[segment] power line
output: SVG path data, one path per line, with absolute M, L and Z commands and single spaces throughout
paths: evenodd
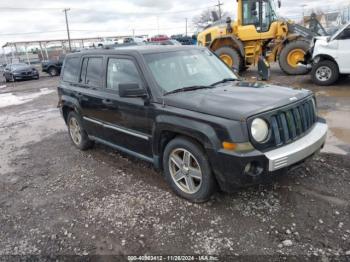
M 218 0 L 218 4 L 214 6 L 217 6 L 219 11 L 219 15 L 220 21 L 222 17 L 222 13 L 221 6 L 224 5 L 220 0 Z

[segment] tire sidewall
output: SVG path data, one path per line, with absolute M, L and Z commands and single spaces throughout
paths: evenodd
M 215 192 L 216 186 L 216 182 L 212 174 L 211 168 L 207 157 L 199 145 L 190 139 L 179 137 L 169 142 L 164 151 L 163 158 L 163 167 L 164 175 L 169 185 L 170 185 L 177 195 L 190 201 L 199 203 L 209 200 L 210 196 Z M 198 192 L 191 194 L 182 191 L 175 183 L 171 176 L 169 168 L 169 157 L 172 151 L 177 148 L 182 148 L 188 151 L 195 157 L 199 164 L 202 172 L 202 184 Z
M 339 70 L 337 64 L 332 61 L 328 60 L 323 60 L 318 63 L 313 67 L 311 75 L 312 75 L 312 79 L 315 84 L 322 86 L 326 86 L 331 85 L 337 81 L 339 77 Z M 322 67 L 322 66 L 327 67 L 331 70 L 332 73 L 331 78 L 326 81 L 321 81 L 317 78 L 316 73 L 319 68 Z

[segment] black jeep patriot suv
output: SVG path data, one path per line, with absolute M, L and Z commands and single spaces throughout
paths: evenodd
M 324 145 L 328 128 L 324 120 L 318 117 L 314 95 L 309 91 L 239 81 L 233 71 L 207 49 L 196 47 L 139 46 L 115 50 L 90 51 L 68 55 L 65 60 L 58 89 L 59 97 L 59 106 L 68 128 L 70 137 L 76 147 L 85 150 L 92 146 L 94 141 L 102 143 L 152 163 L 164 171 L 164 175 L 169 184 L 177 194 L 191 201 L 198 202 L 207 201 L 219 186 L 224 191 L 229 192 L 242 186 L 257 183 L 274 172 L 298 164 L 320 150 Z

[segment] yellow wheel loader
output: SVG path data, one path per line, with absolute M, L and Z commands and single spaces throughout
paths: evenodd
M 278 18 L 276 11 L 276 3 L 272 0 L 237 0 L 238 6 L 238 12 L 237 21 L 232 22 L 230 18 L 223 22 L 217 22 L 204 29 L 198 36 L 198 45 L 205 46 L 215 52 L 228 66 L 233 67 L 240 71 L 242 71 L 258 63 L 260 57 L 264 57 L 269 63 L 278 61 L 281 68 L 286 74 L 293 75 L 307 74 L 309 69 L 298 65 L 304 61 L 304 57 L 310 46 L 310 42 L 318 33 L 302 26 L 290 23 L 282 19 Z M 277 1 L 278 7 L 281 7 L 281 2 Z

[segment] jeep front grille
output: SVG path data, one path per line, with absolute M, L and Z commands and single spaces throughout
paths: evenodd
M 312 127 L 317 121 L 317 114 L 315 111 L 315 106 L 312 104 L 314 103 L 312 98 L 308 98 L 308 99 L 296 104 L 283 108 L 279 110 L 266 113 L 251 118 L 248 122 L 249 127 L 251 126 L 251 122 L 257 117 L 263 118 L 269 123 L 270 129 L 270 134 L 269 138 L 267 142 L 262 144 L 252 141 L 255 147 L 260 150 L 265 150 L 274 148 L 282 146 L 290 143 L 304 136 Z

